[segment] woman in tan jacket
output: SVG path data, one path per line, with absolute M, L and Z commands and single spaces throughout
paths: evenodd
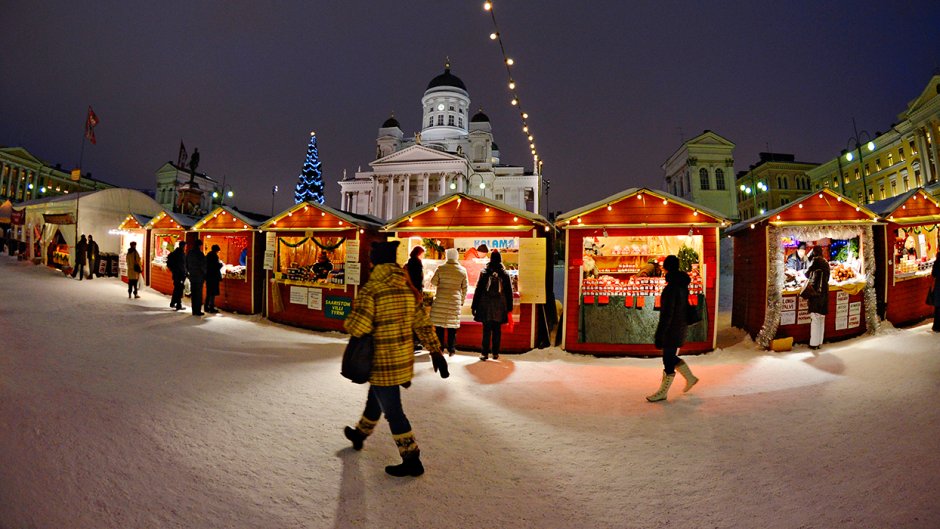
M 136 241 L 131 241 L 126 256 L 126 262 L 128 282 L 128 297 L 140 298 L 138 291 L 138 284 L 142 274 L 142 264 L 140 255 L 136 248 Z

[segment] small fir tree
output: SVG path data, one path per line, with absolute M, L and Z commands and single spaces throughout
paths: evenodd
M 321 163 L 318 155 L 317 138 L 312 131 L 310 142 L 308 146 L 306 157 L 302 172 L 298 179 L 298 182 L 295 188 L 295 203 L 299 203 L 308 201 L 320 204 L 324 203 L 325 199 L 324 194 L 324 186 L 322 178 Z

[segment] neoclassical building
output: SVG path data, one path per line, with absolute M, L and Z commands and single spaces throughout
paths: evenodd
M 386 120 L 379 129 L 376 141 L 376 157 L 369 165 L 371 170 L 357 172 L 354 177 L 340 180 L 341 194 L 340 209 L 354 213 L 368 214 L 384 219 L 392 219 L 412 209 L 446 195 L 458 192 L 486 197 L 529 212 L 539 212 L 540 176 L 519 166 L 501 164 L 499 149 L 493 138 L 490 120 L 481 110 L 471 115 L 471 101 L 465 85 L 461 79 L 451 73 L 449 62 L 442 73 L 431 80 L 421 100 L 422 107 L 421 130 L 412 137 L 405 137 L 401 125 L 394 115 Z
M 751 165 L 747 171 L 742 171 L 737 174 L 736 183 L 738 218 L 742 220 L 763 214 L 767 211 L 777 208 L 799 198 L 813 190 L 811 179 L 806 173 L 820 164 L 815 163 L 796 161 L 794 154 L 761 152 L 757 163 Z
M 865 204 L 898 195 L 918 186 L 930 187 L 935 194 L 940 190 L 940 186 L 931 186 L 940 180 L 939 160 L 937 140 L 940 133 L 940 73 L 936 73 L 917 98 L 910 102 L 905 110 L 898 117 L 899 121 L 886 132 L 876 132 L 870 137 L 861 133 L 857 141 L 850 141 L 840 155 L 806 172 L 812 181 L 814 189 L 830 188 L 860 203 Z
M 168 161 L 159 168 L 155 174 L 156 187 L 155 192 L 155 200 L 168 211 L 176 212 L 194 216 L 201 216 L 212 210 L 214 206 L 221 202 L 221 194 L 224 190 L 218 181 L 203 173 L 196 172 L 193 176 L 193 188 L 199 191 L 193 196 L 198 198 L 198 206 L 191 204 L 181 204 L 181 191 L 189 188 L 190 172 L 188 168 L 180 167 L 175 163 Z
M 665 190 L 672 194 L 724 214 L 729 218 L 737 218 L 738 214 L 734 189 L 734 163 L 733 152 L 735 144 L 710 130 L 706 130 L 701 134 L 684 142 L 661 166 L 664 171 Z
M 58 164 L 53 166 L 37 157 L 23 147 L 0 147 L 0 202 L 7 198 L 14 203 L 75 192 L 91 191 L 115 187 L 110 184 L 92 179 L 90 172 L 80 176 L 76 171 L 74 179 L 70 171 L 64 170 Z

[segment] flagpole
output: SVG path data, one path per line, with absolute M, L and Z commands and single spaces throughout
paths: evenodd
M 77 244 L 79 240 L 79 206 L 81 190 L 81 186 L 80 181 L 83 168 L 83 156 L 85 143 L 87 136 L 88 121 L 86 115 L 86 121 L 85 130 L 82 136 L 82 142 L 80 152 L 80 157 L 78 166 L 79 172 L 79 179 L 77 183 L 75 211 L 75 221 L 74 240 L 72 248 L 75 253 L 75 264 L 76 268 L 79 257 L 77 253 Z

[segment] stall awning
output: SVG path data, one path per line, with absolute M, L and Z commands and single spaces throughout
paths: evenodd
M 189 216 L 164 210 L 151 219 L 144 227 L 147 229 L 179 229 L 188 230 L 196 223 L 197 219 Z
M 771 211 L 735 224 L 726 230 L 727 234 L 733 235 L 758 226 L 765 222 L 770 224 L 787 226 L 812 225 L 871 225 L 877 223 L 879 216 L 867 208 L 827 188 L 813 192 Z
M 73 213 L 60 213 L 58 214 L 43 214 L 43 219 L 45 223 L 50 224 L 66 225 L 75 223 L 75 219 Z
M 920 224 L 934 222 L 940 222 L 940 203 L 922 188 L 915 188 L 898 196 L 878 201 L 869 205 L 869 209 L 880 217 L 897 224 Z
M 195 231 L 238 231 L 255 230 L 267 220 L 267 216 L 245 212 L 226 206 L 219 206 L 197 221 L 192 228 Z
M 563 214 L 556 218 L 556 226 L 562 229 L 569 227 L 599 227 L 699 225 L 720 226 L 727 224 L 727 219 L 720 213 L 665 192 L 646 188 L 632 188 Z
M 360 215 L 332 208 L 328 206 L 311 202 L 301 202 L 276 215 L 260 225 L 259 229 L 268 231 L 281 230 L 291 230 L 340 231 L 354 227 L 377 230 L 383 225 L 380 219 L 366 215 Z
M 392 232 L 425 231 L 519 231 L 530 230 L 539 226 L 549 229 L 550 223 L 540 215 L 511 207 L 501 202 L 478 196 L 455 193 L 441 198 L 436 201 L 415 208 L 385 225 L 383 231 Z

